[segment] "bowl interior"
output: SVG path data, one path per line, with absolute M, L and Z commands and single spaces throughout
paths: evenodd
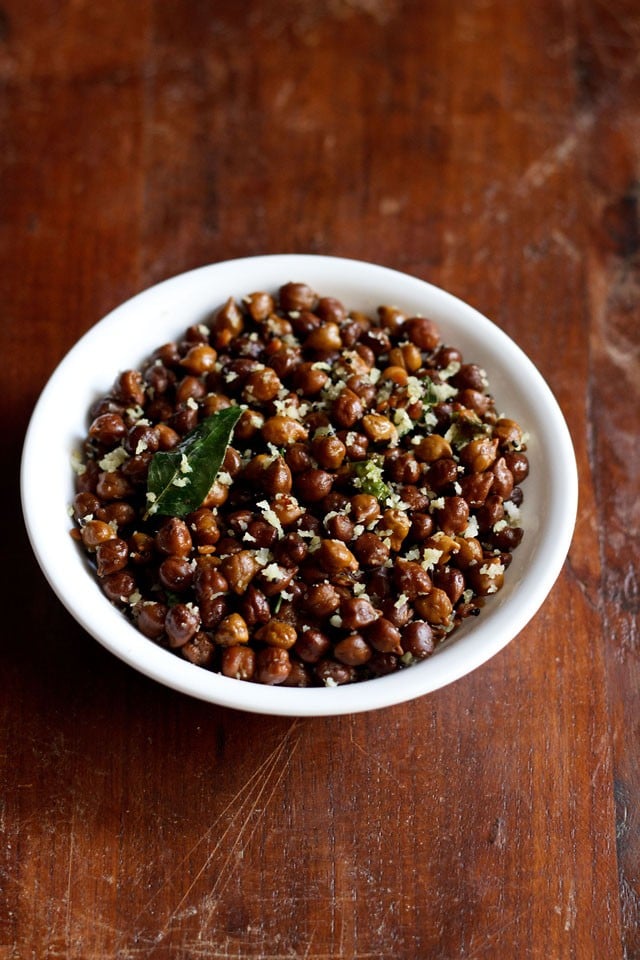
M 342 714 L 388 706 L 428 693 L 466 674 L 490 658 L 516 636 L 540 607 L 560 572 L 570 544 L 577 506 L 577 473 L 571 441 L 562 413 L 540 373 L 506 334 L 471 307 L 429 283 L 376 265 L 337 258 L 300 255 L 273 255 L 209 265 L 166 281 L 127 301 L 90 329 L 57 367 L 34 410 L 24 445 L 21 479 L 23 508 L 28 534 L 40 566 L 60 600 L 87 631 L 121 659 L 156 680 L 201 699 L 248 711 L 295 716 Z M 86 432 L 88 406 L 108 391 L 119 371 L 138 366 L 159 345 L 180 336 L 189 324 L 202 322 L 227 299 L 263 289 L 273 291 L 290 280 L 309 283 L 320 295 L 340 298 L 348 308 L 372 313 L 381 304 L 395 304 L 410 314 L 428 315 L 439 324 L 444 341 L 461 349 L 466 360 L 485 367 L 499 411 L 517 420 L 529 434 L 527 451 L 532 470 L 524 485 L 525 498 L 521 511 L 525 533 L 499 593 L 489 599 L 479 617 L 465 623 L 429 659 L 390 676 L 338 688 L 273 688 L 229 679 L 190 664 L 145 639 L 104 596 L 71 536 L 68 509 L 74 494 L 71 458 Z

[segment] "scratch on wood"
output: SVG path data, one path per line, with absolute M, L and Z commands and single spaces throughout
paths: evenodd
M 139 942 L 142 936 L 136 931 L 143 917 L 151 912 L 153 906 L 172 880 L 178 876 L 186 864 L 215 832 L 217 837 L 216 843 L 206 856 L 179 902 L 172 910 L 159 931 L 151 940 L 145 938 L 150 946 L 159 944 L 166 936 L 174 922 L 187 914 L 184 908 L 194 888 L 223 846 L 230 831 L 237 829 L 238 822 L 243 823 L 239 835 L 221 869 L 220 876 L 236 850 L 249 819 L 255 812 L 283 753 L 289 745 L 293 734 L 300 721 L 297 717 L 290 726 L 279 743 L 255 769 L 209 826 L 179 862 L 138 913 L 131 924 L 132 938 Z M 294 742 L 287 759 L 267 799 L 269 803 L 299 742 L 299 736 Z M 121 934 L 113 955 L 128 959 L 132 952 L 130 947 L 125 947 L 124 938 Z M 216 832 L 222 820 L 227 825 L 221 834 Z M 205 955 L 213 957 L 225 956 L 208 951 Z M 188 911 L 190 916 L 198 911 L 194 908 Z
M 589 111 L 578 116 L 571 130 L 557 143 L 544 152 L 540 158 L 534 162 L 527 168 L 516 186 L 516 192 L 522 194 L 541 187 L 557 172 L 561 169 L 574 154 L 584 137 L 593 127 L 595 120 L 595 112 Z
M 569 932 L 574 927 L 577 914 L 575 882 L 572 878 L 570 886 L 564 913 L 564 928 L 565 932 Z
M 237 831 L 237 837 L 220 868 L 215 882 L 207 898 L 210 905 L 207 913 L 201 925 L 201 936 L 205 928 L 209 926 L 218 903 L 218 898 L 224 891 L 230 882 L 231 874 L 225 872 L 237 848 L 244 839 L 247 832 L 249 837 L 253 836 L 259 825 L 259 819 L 254 817 L 258 808 L 258 804 L 267 787 L 271 774 L 276 770 L 280 759 L 298 721 L 296 720 L 289 729 L 281 743 L 272 753 L 273 760 L 270 764 L 263 783 L 255 797 L 249 796 L 232 820 L 225 834 L 230 830 L 235 828 L 237 819 L 241 819 L 241 825 Z M 268 807 L 291 761 L 293 755 L 300 741 L 299 736 L 289 748 L 285 761 L 268 795 L 262 813 Z M 204 869 L 221 846 L 223 837 L 207 860 Z M 220 887 L 220 883 L 223 876 L 225 880 L 224 885 Z M 248 804 L 249 810 L 245 813 L 244 808 Z M 254 822 L 252 828 L 250 825 L 253 817 Z
M 470 952 L 465 960 L 476 960 L 484 954 L 487 950 L 495 947 L 496 938 L 500 938 L 504 931 L 514 924 L 519 919 L 516 915 L 505 923 L 487 932 L 484 936 L 481 943 L 472 948 L 471 944 L 473 936 L 470 945 Z
M 72 880 L 73 862 L 75 842 L 75 818 L 76 814 L 74 808 L 71 819 L 70 826 L 70 834 L 69 845 L 67 878 L 66 901 L 65 932 L 65 943 L 68 948 L 70 946 L 71 926 L 71 896 Z
M 351 744 L 381 771 L 386 776 L 396 781 L 395 775 L 389 770 L 385 768 L 375 756 L 373 756 L 371 752 L 367 752 L 362 746 L 354 737 L 353 727 L 356 720 L 355 714 L 351 718 L 351 727 L 349 732 Z
M 237 838 L 218 873 L 218 878 L 208 898 L 213 898 L 218 888 L 219 879 L 223 874 L 244 834 L 252 816 L 256 812 L 258 804 L 269 784 L 270 777 L 277 767 L 281 757 L 289 745 L 293 732 L 300 721 L 295 719 L 280 742 L 243 785 L 210 827 L 206 831 L 181 862 L 180 867 L 190 858 L 201 845 L 207 841 L 223 817 L 235 806 L 235 810 L 226 827 L 218 838 L 212 849 L 208 852 L 184 894 L 163 925 L 156 939 L 160 941 L 165 937 L 172 924 L 176 920 L 195 887 L 224 845 L 230 831 L 236 831 Z M 298 738 L 289 753 L 287 761 L 269 794 L 267 803 L 270 801 L 285 771 L 299 741 Z M 156 893 L 136 919 L 140 918 L 165 887 L 166 883 Z M 201 936 L 215 908 L 215 903 L 201 928 Z M 257 781 L 263 777 L 262 783 L 255 788 Z M 242 802 L 238 804 L 239 797 L 243 797 Z M 257 827 L 257 822 L 254 827 L 254 832 Z M 172 876 L 178 871 L 177 867 Z

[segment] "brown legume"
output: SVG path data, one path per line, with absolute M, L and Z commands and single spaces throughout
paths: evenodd
M 215 646 L 206 632 L 199 631 L 180 648 L 180 655 L 193 664 L 202 667 L 210 667 L 214 659 L 215 653 Z
M 169 609 L 165 621 L 165 629 L 171 647 L 181 647 L 196 634 L 200 625 L 200 616 L 197 608 L 181 603 L 177 603 Z
M 115 603 L 122 602 L 127 602 L 136 589 L 136 582 L 132 575 L 126 570 L 120 570 L 120 571 L 110 574 L 104 576 L 101 583 L 102 589 L 108 599 Z
M 96 418 L 92 423 L 89 429 L 89 436 L 91 437 L 106 448 L 112 448 L 119 444 L 125 436 L 127 432 L 126 426 L 122 417 L 115 413 L 104 413 Z
M 256 668 L 256 657 L 253 649 L 246 646 L 233 646 L 225 649 L 222 654 L 221 667 L 221 671 L 224 676 L 242 680 L 253 680 Z
M 409 654 L 416 659 L 424 659 L 432 654 L 435 646 L 433 632 L 430 625 L 425 621 L 419 621 L 415 620 L 402 630 L 401 641 L 402 651 Z
M 103 577 L 124 569 L 128 562 L 128 542 L 116 537 L 99 544 L 96 548 L 96 554 L 97 572 L 99 577 Z
M 269 685 L 277 685 L 283 683 L 288 677 L 291 671 L 291 663 L 288 650 L 275 646 L 267 646 L 258 651 L 256 657 L 256 677 L 259 682 Z
M 165 623 L 169 608 L 163 603 L 146 601 L 138 607 L 136 615 L 136 621 L 138 629 L 146 636 L 151 639 L 158 639 L 165 633 Z
M 236 613 L 232 613 L 224 618 L 217 627 L 214 637 L 215 643 L 221 646 L 228 647 L 248 643 L 249 639 L 249 632 L 247 624 L 241 615 Z
M 194 572 L 191 562 L 185 556 L 169 556 L 161 562 L 158 568 L 158 574 L 160 582 L 166 589 L 172 592 L 181 592 L 188 589 L 192 585 L 194 577 Z

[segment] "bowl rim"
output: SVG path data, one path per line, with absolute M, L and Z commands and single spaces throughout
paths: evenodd
M 121 303 L 90 327 L 59 362 L 36 401 L 25 436 L 20 467 L 21 504 L 28 538 L 39 565 L 51 588 L 75 620 L 94 638 L 124 662 L 163 685 L 207 702 L 248 712 L 285 716 L 322 716 L 343 715 L 384 708 L 420 697 L 465 676 L 493 657 L 523 630 L 541 607 L 561 572 L 572 540 L 578 506 L 578 480 L 576 460 L 571 437 L 561 409 L 541 373 L 519 346 L 498 326 L 466 302 L 430 282 L 388 267 L 350 258 L 291 253 L 239 258 L 207 264 L 158 282 Z M 218 274 L 233 277 L 236 284 L 247 273 L 246 293 L 255 288 L 250 276 L 261 271 L 274 274 L 272 289 L 291 278 L 312 282 L 317 274 L 339 272 L 360 290 L 365 282 L 388 282 L 391 288 L 401 283 L 414 298 L 430 303 L 429 312 L 457 318 L 478 336 L 488 336 L 504 362 L 515 362 L 523 397 L 535 396 L 537 415 L 548 429 L 538 438 L 548 454 L 548 490 L 563 489 L 562 503 L 551 497 L 539 522 L 540 536 L 526 572 L 511 590 L 519 603 L 504 602 L 487 617 L 485 611 L 470 631 L 468 622 L 428 660 L 388 676 L 334 688 L 289 688 L 239 682 L 188 663 L 144 637 L 103 595 L 93 575 L 79 592 L 66 564 L 59 561 L 53 544 L 47 542 L 47 503 L 35 478 L 39 476 L 40 448 L 50 441 L 51 418 L 67 378 L 95 342 L 98 346 L 117 330 L 125 330 L 129 315 L 154 308 L 169 291 L 188 290 L 189 286 Z M 176 336 L 185 328 L 185 319 L 177 318 Z M 227 298 L 213 296 L 210 311 Z M 88 565 L 74 543 L 73 547 L 88 573 Z

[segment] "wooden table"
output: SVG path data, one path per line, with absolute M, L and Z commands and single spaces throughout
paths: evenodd
M 640 958 L 639 661 L 639 524 L 640 12 L 635 0 L 538 0 L 432 0 L 110 0 L 8 0 L 0 14 L 2 131 L 0 229 L 2 252 L 3 617 L 0 832 L 0 959 L 219 958 L 390 960 Z M 114 305 L 159 279 L 211 261 L 282 250 L 342 255 L 384 263 L 444 286 L 495 319 L 533 358 L 559 399 L 573 435 L 582 480 L 579 519 L 568 563 L 544 608 L 513 644 L 475 673 L 421 700 L 378 713 L 323 720 L 294 720 L 244 715 L 188 699 L 134 673 L 83 633 L 50 592 L 28 548 L 18 506 L 17 467 L 29 413 L 50 372 L 76 339 Z

